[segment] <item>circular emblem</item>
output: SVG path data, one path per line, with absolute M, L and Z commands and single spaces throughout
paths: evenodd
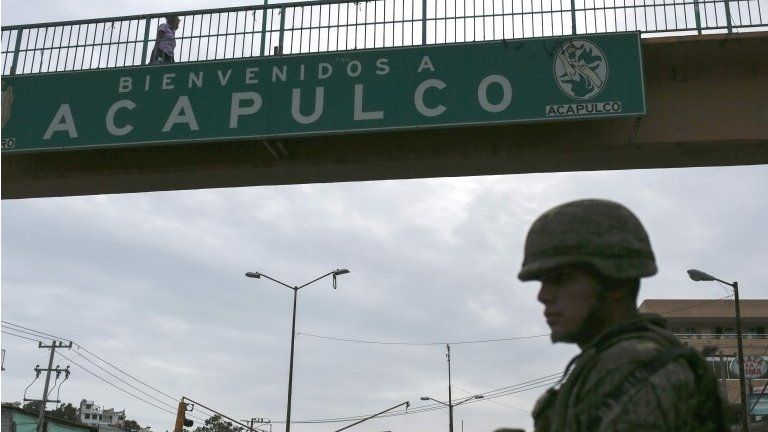
M 594 43 L 584 40 L 572 40 L 565 43 L 559 50 L 554 59 L 554 75 L 560 89 L 571 98 L 583 100 L 591 99 L 600 93 L 605 87 L 608 77 L 608 65 L 604 53 Z
M 750 379 L 759 379 L 765 377 L 768 372 L 768 363 L 763 356 L 745 356 L 744 363 L 745 378 Z M 739 374 L 739 364 L 738 359 L 732 359 L 730 366 L 731 373 L 737 377 Z

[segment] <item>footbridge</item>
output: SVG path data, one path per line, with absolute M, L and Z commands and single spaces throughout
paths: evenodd
M 331 0 L 190 11 L 2 27 L 2 199 L 244 186 L 562 171 L 766 164 L 768 155 L 768 0 L 376 0 L 355 2 Z M 180 17 L 173 63 L 155 64 L 151 59 L 157 28 L 171 14 Z

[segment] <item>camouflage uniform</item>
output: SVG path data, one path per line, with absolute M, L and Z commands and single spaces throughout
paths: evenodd
M 536 432 L 719 432 L 725 430 L 722 406 L 714 376 L 701 356 L 665 330 L 667 323 L 659 316 L 639 315 L 633 319 L 609 328 L 582 349 L 582 353 L 571 361 L 566 370 L 567 377 L 558 389 L 551 389 L 539 399 L 533 412 Z M 587 265 L 602 277 L 629 281 L 651 276 L 657 272 L 655 259 L 647 233 L 638 218 L 622 204 L 604 200 L 580 200 L 558 206 L 541 215 L 533 224 L 526 239 L 524 263 L 518 276 L 523 281 L 538 280 L 549 271 L 573 265 Z
M 536 432 L 718 432 L 725 430 L 722 417 L 722 405 L 717 393 L 716 381 L 704 360 L 693 350 L 684 346 L 671 334 L 664 329 L 665 321 L 659 316 L 641 315 L 639 319 L 616 326 L 606 331 L 572 360 L 567 369 L 568 377 L 559 389 L 551 389 L 539 399 L 533 412 Z

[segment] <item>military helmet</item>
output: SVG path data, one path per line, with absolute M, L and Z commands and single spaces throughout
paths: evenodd
M 523 265 L 518 275 L 519 280 L 525 281 L 540 279 L 543 274 L 558 267 L 569 265 L 590 265 L 603 276 L 614 279 L 634 279 L 654 275 L 657 271 L 654 256 L 647 233 L 638 218 L 628 209 L 619 203 L 598 199 L 587 199 L 566 203 L 553 208 L 540 216 L 531 226 L 526 239 Z

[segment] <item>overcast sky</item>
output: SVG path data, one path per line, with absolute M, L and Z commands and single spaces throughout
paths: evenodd
M 768 166 L 522 175 L 227 189 L 9 201 L 2 201 L 2 320 L 69 339 L 155 388 L 149 388 L 102 363 L 82 349 L 64 350 L 54 363 L 72 366 L 72 376 L 60 389 L 60 399 L 77 404 L 82 398 L 127 411 L 127 416 L 158 431 L 172 429 L 174 416 L 105 383 L 88 372 L 169 411 L 182 394 L 238 418 L 267 417 L 277 422 L 285 419 L 292 298 L 291 291 L 267 280 L 247 279 L 243 273 L 256 270 L 296 285 L 337 268 L 349 268 L 334 291 L 329 278 L 308 287 L 299 294 L 293 408 L 294 422 L 371 414 L 410 399 L 411 410 L 428 405 L 419 396 L 448 400 L 445 343 L 534 336 L 548 333 L 536 296 L 537 285 L 516 280 L 526 231 L 537 215 L 558 203 L 580 198 L 597 197 L 619 200 L 638 214 L 648 230 L 659 261 L 660 274 L 644 282 L 640 298 L 719 298 L 728 294 L 720 285 L 688 281 L 684 270 L 695 267 L 740 284 L 743 299 L 765 297 L 768 196 Z M 515 385 L 559 372 L 578 350 L 568 345 L 551 345 L 547 337 L 452 345 L 453 399 Z M 2 1 L 2 24 L 12 24 L 245 4 L 241 1 L 177 1 L 170 4 L 145 1 Z M 530 410 L 542 387 L 455 408 L 456 432 L 463 421 L 465 432 L 489 432 L 500 426 L 531 428 Z M 20 401 L 34 376 L 33 367 L 46 363 L 48 353 L 31 341 L 2 334 L 2 346 L 6 353 L 2 383 L 2 401 Z M 370 421 L 351 430 L 413 432 L 440 430 L 448 425 L 446 409 Z M 295 432 L 330 432 L 348 423 L 294 424 Z M 405 344 L 366 344 L 311 337 L 409 343 Z M 42 378 L 32 384 L 26 397 L 40 398 Z

